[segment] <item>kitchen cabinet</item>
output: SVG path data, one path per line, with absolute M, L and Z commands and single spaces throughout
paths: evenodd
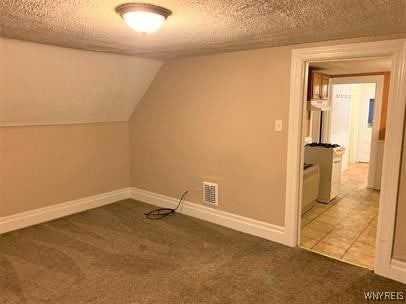
M 321 99 L 328 99 L 329 87 L 329 76 L 325 75 L 321 75 Z
M 324 74 L 312 71 L 309 71 L 308 97 L 308 100 L 313 100 L 328 99 L 329 87 L 329 76 Z

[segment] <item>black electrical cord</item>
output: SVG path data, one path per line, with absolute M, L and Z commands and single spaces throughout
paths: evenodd
M 154 220 L 158 220 L 175 213 L 176 211 L 180 206 L 185 196 L 188 192 L 188 190 L 186 190 L 182 195 L 179 200 L 178 204 L 176 208 L 159 208 L 143 214 L 145 215 L 147 219 Z

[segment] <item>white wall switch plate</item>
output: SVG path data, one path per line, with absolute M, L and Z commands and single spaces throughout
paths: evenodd
M 280 132 L 282 131 L 282 120 L 275 120 L 275 131 Z

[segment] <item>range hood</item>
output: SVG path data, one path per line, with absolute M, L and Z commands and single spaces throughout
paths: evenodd
M 329 111 L 331 110 L 331 106 L 329 101 L 328 99 L 322 100 L 316 99 L 318 100 L 312 100 L 308 101 L 308 110 L 311 111 Z

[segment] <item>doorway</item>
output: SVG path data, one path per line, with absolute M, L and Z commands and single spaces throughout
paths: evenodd
M 304 143 L 304 164 L 303 173 L 300 241 L 300 247 L 356 265 L 373 269 L 374 262 L 378 212 L 379 208 L 379 183 L 375 189 L 368 184 L 368 173 L 372 171 L 374 176 L 379 175 L 376 171 L 377 163 L 375 150 L 372 154 L 371 149 L 377 149 L 376 142 L 380 126 L 381 106 L 383 98 L 387 103 L 387 96 L 382 96 L 383 73 L 390 73 L 391 61 L 384 58 L 349 62 L 309 63 L 308 89 L 312 94 L 308 95 L 308 105 L 304 110 L 304 116 L 314 125 L 319 126 L 310 132 L 306 126 L 309 122 L 305 120 L 303 127 L 307 143 Z M 341 77 L 342 74 L 348 75 L 352 71 L 356 73 L 364 72 L 366 66 L 372 67 L 379 66 L 383 69 L 382 76 L 373 75 L 358 77 Z M 314 82 L 319 78 L 326 79 L 329 89 L 315 97 Z M 339 65 L 339 69 L 330 67 Z M 324 107 L 318 107 L 322 103 Z
M 372 128 L 376 126 L 374 117 L 376 102 L 376 95 L 375 97 L 376 83 L 353 83 L 349 82 L 345 84 L 335 84 L 333 78 L 332 91 L 332 110 L 327 114 L 330 114 L 328 141 L 337 143 L 346 148 L 347 152 L 343 158 L 343 171 L 347 169 L 350 164 L 357 163 L 370 163 L 370 155 L 372 135 Z
M 343 156 L 343 162 L 342 171 L 356 167 L 367 169 L 367 175 L 366 184 L 368 188 L 380 190 L 384 147 L 385 142 L 386 120 L 389 95 L 390 71 L 380 72 L 383 75 L 369 75 L 349 77 L 333 77 L 331 80 L 331 100 L 333 111 L 326 113 L 326 126 L 325 130 L 326 134 L 325 140 L 332 142 L 336 142 L 345 148 L 347 152 Z M 378 67 L 383 71 L 390 68 L 390 61 L 386 62 L 386 68 L 382 60 Z
M 405 98 L 406 92 L 406 40 L 394 40 L 390 41 L 372 42 L 292 50 L 292 56 L 291 89 L 289 115 L 288 154 L 286 200 L 285 225 L 284 234 L 286 238 L 285 243 L 294 246 L 298 246 L 300 224 L 299 207 L 301 203 L 301 195 L 303 180 L 303 167 L 304 159 L 302 151 L 303 141 L 303 127 L 302 123 L 305 118 L 302 115 L 305 104 L 303 103 L 305 91 L 303 79 L 307 79 L 306 69 L 310 62 L 321 61 L 332 61 L 377 58 L 389 56 L 392 60 L 390 92 L 384 150 L 380 201 L 384 202 L 379 209 L 378 221 L 377 225 L 378 229 L 374 268 L 375 273 L 387 277 L 394 278 L 398 276 L 396 267 L 391 265 L 392 250 L 394 235 L 394 227 L 400 165 L 401 149 L 403 130 L 399 130 L 404 121 Z

